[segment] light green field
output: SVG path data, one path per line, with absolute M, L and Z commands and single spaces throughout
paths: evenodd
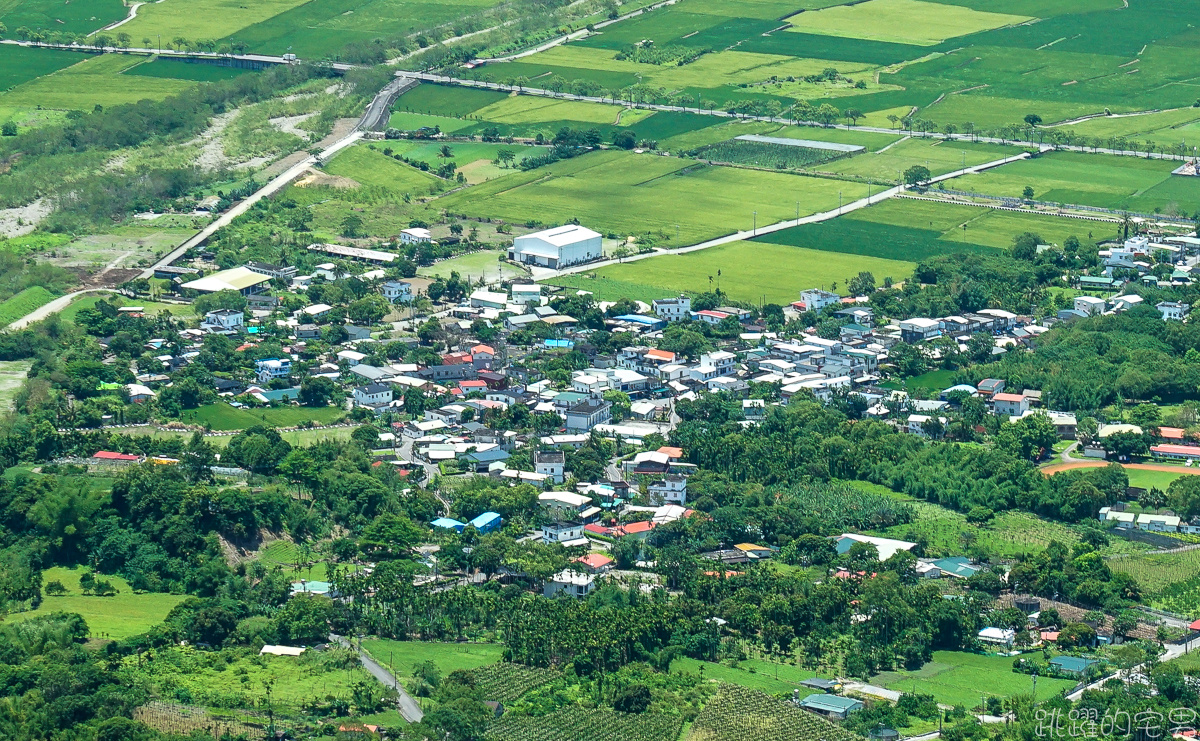
M 324 167 L 326 173 L 350 178 L 362 185 L 379 187 L 398 192 L 426 193 L 432 189 L 440 190 L 444 182 L 440 178 L 388 157 L 366 145 L 358 145 L 344 149 L 335 155 Z
M 527 95 L 515 95 L 475 111 L 472 116 L 486 121 L 508 124 L 524 124 L 565 121 L 628 126 L 651 115 L 652 111 L 641 109 L 628 109 L 623 106 L 574 101 Z
M 412 677 L 415 665 L 427 661 L 432 661 L 444 676 L 455 670 L 470 670 L 500 661 L 503 653 L 503 647 L 499 644 L 477 643 L 445 643 L 410 641 L 398 641 L 386 639 L 363 640 L 363 648 L 380 663 L 391 668 L 396 675 L 402 678 Z
M 1013 237 L 1028 231 L 1040 235 L 1044 243 L 1061 245 L 1068 236 L 1074 235 L 1083 240 L 1090 234 L 1099 239 L 1113 235 L 1117 225 L 1098 222 L 1081 222 L 1077 220 L 1046 215 L 1005 211 L 942 202 L 920 201 L 913 199 L 893 199 L 866 209 L 860 209 L 852 214 L 854 219 L 937 231 L 942 233 L 941 239 L 951 242 L 965 241 L 979 245 L 1004 249 L 1011 248 Z
M 193 41 L 222 39 L 239 30 L 304 4 L 305 0 L 260 0 L 251 4 L 240 0 L 161 0 L 147 3 L 139 8 L 137 17 L 122 26 L 120 30 L 128 33 L 138 44 L 143 37 L 150 37 L 156 46 L 160 35 L 165 47 L 177 36 Z
M 866 196 L 866 185 L 767 172 L 699 165 L 677 158 L 617 151 L 592 153 L 527 172 L 513 174 L 439 199 L 436 204 L 453 212 L 520 223 L 535 219 L 544 223 L 563 223 L 573 218 L 601 232 L 623 235 L 657 231 L 673 245 L 686 245 L 753 227 L 755 211 L 759 227 L 806 214 L 837 208 L 839 189 L 845 203 Z
M 726 683 L 734 684 L 774 694 L 791 691 L 799 686 L 799 682 L 818 676 L 816 672 L 789 664 L 783 664 L 755 659 L 742 660 L 736 667 L 684 657 L 680 657 L 671 662 L 672 672 L 683 672 L 701 677 L 706 680 L 715 680 Z
M 1148 140 L 1160 145 L 1173 146 L 1182 142 L 1190 147 L 1200 145 L 1200 108 L 1184 108 L 1141 115 L 1113 116 L 1098 117 L 1077 123 L 1061 126 L 1060 131 L 1071 131 L 1077 134 L 1106 139 L 1110 137 L 1124 137 L 1137 142 Z
M 734 51 L 719 51 L 707 54 L 685 65 L 655 65 L 615 59 L 616 51 L 568 44 L 558 46 L 529 58 L 530 63 L 542 63 L 553 68 L 566 79 L 582 76 L 585 69 L 621 73 L 634 77 L 641 77 L 643 83 L 670 90 L 688 88 L 708 88 L 745 83 L 758 83 L 772 76 L 781 78 L 815 75 L 832 66 L 845 75 L 863 73 L 871 69 L 871 64 L 800 58 L 779 55 Z M 532 87 L 538 87 L 536 78 L 528 84 Z M 856 93 L 872 92 L 869 88 Z M 573 69 L 581 74 L 572 74 Z
M 1033 188 L 1035 198 L 1039 200 L 1113 208 L 1118 208 L 1163 182 L 1175 178 L 1170 173 L 1179 164 L 1173 161 L 1151 160 L 1134 157 L 1097 155 L 1068 152 L 1056 152 L 1036 158 L 1011 163 L 985 172 L 956 179 L 953 187 L 986 194 L 1020 198 L 1026 186 Z M 1200 196 L 1200 187 L 1195 190 Z
M 925 165 L 934 176 L 1020 154 L 1020 149 L 998 145 L 962 143 L 920 138 L 912 138 L 897 143 L 881 152 L 870 152 L 815 165 L 808 168 L 817 171 L 876 179 L 892 183 L 898 182 L 906 169 L 915 165 Z
M 6 327 L 14 321 L 23 317 L 54 299 L 55 295 L 45 288 L 40 286 L 35 286 L 25 289 L 0 303 L 0 328 Z
M 456 118 L 404 111 L 394 111 L 389 118 L 388 128 L 395 128 L 405 131 L 413 131 L 423 128 L 437 128 L 441 131 L 451 133 L 471 125 L 471 122 Z
M 439 276 L 448 278 L 452 272 L 458 272 L 462 277 L 476 280 L 483 278 L 489 281 L 513 279 L 526 276 L 527 273 L 507 262 L 503 262 L 498 259 L 503 253 L 489 250 L 485 250 L 466 254 L 440 261 L 432 265 L 418 268 L 418 276 L 431 277 Z
M 144 99 L 162 99 L 188 88 L 195 83 L 177 80 L 120 74 L 121 72 L 145 61 L 144 57 L 128 55 L 106 54 L 89 58 L 64 69 L 28 82 L 0 95 L 0 106 L 25 106 L 64 109 L 90 110 L 96 105 L 109 106 L 135 102 Z
M 965 94 L 948 94 L 941 100 L 920 110 L 916 117 L 928 119 L 940 125 L 951 123 L 961 126 L 964 122 L 973 122 L 978 130 L 1021 123 L 1024 114 L 1035 113 L 1048 123 L 1073 119 L 1080 116 L 1101 112 L 1104 106 L 1085 102 L 1065 102 L 992 96 L 972 92 Z M 1117 100 L 1108 106 L 1115 110 L 1128 110 Z
M 103 576 L 118 590 L 118 594 L 110 597 L 84 596 L 80 589 L 79 580 L 82 569 L 55 567 L 43 571 L 43 585 L 58 579 L 70 593 L 61 597 L 45 597 L 40 607 L 34 611 L 7 615 L 7 620 L 18 621 L 55 612 L 79 613 L 88 624 L 91 638 L 109 638 L 118 640 L 145 632 L 162 621 L 173 607 L 186 598 L 181 595 L 154 593 L 135 594 L 124 579 L 114 576 Z
M 870 271 L 880 280 L 888 276 L 898 281 L 908 278 L 915 263 L 756 242 L 736 242 L 699 251 L 682 254 L 666 254 L 634 262 L 607 266 L 594 271 L 555 278 L 547 283 L 593 291 L 597 300 L 614 300 L 625 297 L 636 300 L 648 301 L 685 292 L 695 294 L 717 288 L 715 281 L 711 286 L 707 278 L 721 271 L 720 288 L 733 300 L 787 304 L 798 299 L 800 290 L 845 282 L 861 271 Z
M 792 30 L 808 33 L 930 46 L 954 37 L 1029 21 L 1031 17 L 978 11 L 962 6 L 912 0 L 870 0 L 864 3 L 838 6 L 817 11 L 809 11 L 787 19 L 793 24 Z
M 1179 471 L 1175 472 L 1141 469 L 1126 467 L 1126 471 L 1130 486 L 1149 489 L 1153 487 L 1165 491 L 1172 482 L 1183 476 L 1200 474 L 1200 471 L 1193 469 L 1186 469 L 1181 466 Z
M 1032 693 L 1032 682 L 1030 676 L 1013 672 L 1011 657 L 987 656 L 961 652 L 935 651 L 931 661 L 915 672 L 903 671 L 881 673 L 872 678 L 871 682 L 896 691 L 932 694 L 938 702 L 970 708 L 979 705 L 982 695 L 1005 698 L 1018 694 Z M 1038 677 L 1037 698 L 1044 700 L 1076 685 L 1075 681 L 1046 677 Z
M 528 156 L 538 156 L 544 153 L 545 149 L 528 146 L 490 143 L 456 142 L 445 144 L 438 142 L 406 141 L 398 141 L 390 144 L 395 153 L 401 154 L 411 160 L 425 161 L 435 168 L 446 161 L 454 161 L 466 178 L 468 184 L 472 185 L 512 173 L 515 163 Z M 501 149 L 511 150 L 515 154 L 514 166 L 503 166 L 494 163 Z M 450 146 L 451 156 L 448 160 L 440 155 L 443 146 Z
M 16 394 L 24 382 L 31 367 L 32 361 L 0 361 L 0 413 L 5 413 L 11 409 Z
M 345 410 L 338 407 L 328 407 L 314 408 L 294 406 L 284 406 L 271 408 L 239 409 L 220 402 L 191 410 L 186 410 L 180 416 L 180 420 L 189 424 L 209 425 L 213 430 L 222 431 L 239 430 L 258 425 L 264 425 L 270 427 L 287 427 L 300 425 L 310 421 L 320 425 L 330 424 L 345 414 Z

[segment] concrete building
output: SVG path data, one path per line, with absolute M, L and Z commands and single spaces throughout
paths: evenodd
M 389 281 L 382 284 L 380 288 L 381 293 L 385 299 L 392 303 L 400 302 L 405 303 L 411 301 L 413 297 L 411 284 L 404 281 Z
M 653 309 L 656 316 L 668 322 L 675 322 L 689 318 L 691 314 L 691 299 L 684 294 L 674 298 L 658 299 L 653 301 Z
M 561 484 L 565 479 L 565 454 L 558 450 L 538 450 L 533 453 L 533 462 L 536 473 L 548 476 L 550 481 Z
M 802 310 L 818 312 L 827 306 L 840 303 L 841 299 L 840 295 L 826 290 L 813 288 L 801 291 L 799 303 L 803 305 Z
M 230 330 L 236 330 L 241 328 L 244 323 L 244 316 L 243 312 L 231 309 L 223 309 L 206 313 L 201 327 L 215 331 Z
M 1079 296 L 1074 299 L 1073 309 L 1089 315 L 1098 315 L 1103 313 L 1106 309 L 1107 305 L 1105 300 L 1097 297 L 1087 296 Z
M 672 504 L 685 505 L 687 500 L 687 477 L 676 475 L 668 475 L 664 479 L 654 482 L 647 487 L 650 501 L 653 505 Z
M 256 361 L 256 372 L 259 382 L 264 383 L 277 378 L 288 378 L 291 374 L 291 358 L 284 358 L 282 359 L 265 359 Z
M 409 245 L 410 244 L 426 244 L 432 242 L 431 234 L 429 230 L 425 228 L 414 227 L 401 230 L 400 235 L 401 244 Z
M 553 597 L 560 593 L 576 598 L 584 598 L 594 590 L 596 583 L 596 577 L 589 573 L 567 569 L 554 575 L 544 586 L 544 597 Z
M 571 432 L 585 432 L 590 430 L 598 424 L 605 424 L 611 420 L 611 403 L 598 399 L 587 399 L 567 409 L 565 413 L 565 428 Z
M 1165 321 L 1182 321 L 1190 309 L 1190 304 L 1173 301 L 1162 301 L 1155 305 Z
M 353 395 L 355 403 L 361 406 L 376 407 L 380 405 L 390 403 L 393 399 L 393 391 L 391 386 L 380 384 L 368 384 L 368 385 L 357 387 L 353 390 Z
M 571 265 L 587 262 L 602 257 L 602 239 L 599 233 L 578 225 L 570 224 L 516 237 L 509 253 L 509 258 L 522 263 L 555 269 Z

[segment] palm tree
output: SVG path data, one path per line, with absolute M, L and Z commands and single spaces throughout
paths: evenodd
M 452 148 L 447 144 L 443 144 L 439 150 L 438 155 L 439 158 L 449 158 L 453 156 Z

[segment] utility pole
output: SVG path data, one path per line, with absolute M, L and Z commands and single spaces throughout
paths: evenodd
M 753 221 L 752 236 L 756 236 L 757 224 L 757 211 L 753 211 Z

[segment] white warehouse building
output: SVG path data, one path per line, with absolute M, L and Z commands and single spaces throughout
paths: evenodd
M 508 257 L 518 262 L 555 269 L 571 265 L 587 262 L 602 257 L 602 239 L 599 233 L 578 225 L 568 224 L 515 238 Z

